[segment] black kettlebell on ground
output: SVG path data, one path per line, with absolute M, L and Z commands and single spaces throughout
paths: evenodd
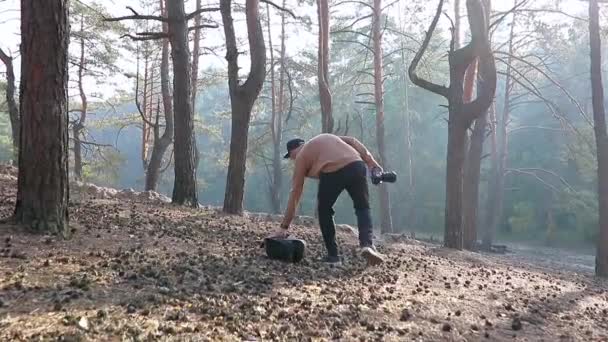
M 305 255 L 306 243 L 304 240 L 287 237 L 283 239 L 275 238 L 265 238 L 262 244 L 265 249 L 267 256 L 271 259 L 279 260 L 288 262 L 297 263 L 301 261 Z

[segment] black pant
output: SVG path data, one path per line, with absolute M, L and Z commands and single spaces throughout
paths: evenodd
M 319 222 L 322 234 L 329 256 L 338 256 L 338 249 L 335 237 L 335 224 L 333 218 L 334 213 L 333 206 L 341 193 L 345 188 L 353 201 L 358 225 L 360 247 L 368 247 L 372 246 L 372 223 L 369 202 L 369 192 L 366 174 L 367 170 L 363 160 L 351 163 L 339 170 L 331 173 L 321 173 L 319 177 L 318 200 L 318 210 Z

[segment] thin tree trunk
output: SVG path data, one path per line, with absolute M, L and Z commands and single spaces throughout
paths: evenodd
M 384 116 L 383 78 L 382 42 L 381 25 L 382 4 L 381 0 L 374 0 L 373 5 L 373 11 L 372 34 L 374 57 L 374 95 L 376 110 L 376 135 L 380 162 L 384 167 L 388 167 L 388 160 L 386 156 Z M 389 193 L 386 184 L 381 184 L 378 189 L 379 191 L 381 218 L 381 229 L 382 233 L 389 233 L 393 232 Z
M 280 178 L 280 161 L 277 157 L 277 143 L 280 139 L 279 136 L 282 132 L 278 131 L 277 122 L 278 116 L 277 111 L 275 85 L 274 56 L 274 48 L 272 42 L 271 22 L 270 9 L 270 5 L 266 3 L 268 41 L 270 56 L 270 76 L 271 98 L 271 119 L 270 126 L 271 136 L 273 143 L 273 151 L 272 176 L 269 183 L 271 204 L 273 213 L 280 213 L 280 202 L 278 190 L 276 186 L 277 172 L 276 174 L 277 167 L 279 171 L 278 177 Z
M 281 209 L 282 170 L 281 167 L 282 152 L 281 148 L 283 133 L 283 114 L 285 111 L 285 83 L 286 65 L 285 61 L 286 49 L 286 35 L 285 31 L 286 23 L 286 15 L 283 10 L 281 13 L 281 42 L 279 66 L 279 87 L 278 102 L 276 122 L 276 140 L 274 141 L 273 154 L 273 190 L 276 195 L 276 206 L 272 209 L 276 209 L 279 214 Z M 286 0 L 283 0 L 283 6 L 285 9 Z
M 334 129 L 334 121 L 332 111 L 332 98 L 329 81 L 329 73 L 328 69 L 329 59 L 329 9 L 328 0 L 317 0 L 319 30 L 318 45 L 318 81 L 322 121 L 322 133 L 332 133 Z
M 87 114 L 88 105 L 86 93 L 84 92 L 83 81 L 85 66 L 85 50 L 84 37 L 80 37 L 80 62 L 78 68 L 78 84 L 79 94 L 81 101 L 80 116 L 78 120 L 74 123 L 73 128 L 74 152 L 74 175 L 76 180 L 82 180 L 82 171 L 83 167 L 82 158 L 82 143 L 81 138 L 82 132 L 85 126 L 85 122 Z M 80 31 L 84 33 L 84 15 L 81 18 L 81 24 Z
M 24 225 L 35 231 L 61 235 L 67 239 L 71 234 L 68 215 L 69 188 L 68 177 L 68 115 L 67 110 L 69 25 L 67 0 L 49 0 L 43 1 L 21 0 L 21 66 L 20 101 L 22 120 L 20 135 L 20 146 L 17 196 L 14 217 L 16 222 Z
M 152 151 L 146 174 L 145 186 L 145 190 L 156 191 L 159 183 L 163 158 L 168 148 L 173 143 L 174 127 L 174 123 L 172 103 L 169 80 L 169 43 L 168 39 L 163 39 L 161 56 L 160 73 L 161 90 L 165 122 L 165 128 L 161 137 L 160 134 L 160 127 L 158 119 L 154 128 L 154 142 Z M 170 0 L 160 0 L 161 11 L 165 16 L 164 2 Z M 168 32 L 168 27 L 167 23 L 163 23 L 163 32 Z
M 487 199 L 486 216 L 484 222 L 484 227 L 482 239 L 482 248 L 487 251 L 491 251 L 491 245 L 494 239 L 494 231 L 490 228 L 498 214 L 498 189 L 501 188 L 499 173 L 500 171 L 500 158 L 498 152 L 497 132 L 498 126 L 496 114 L 495 102 L 489 109 L 490 123 L 492 126 L 490 133 L 491 163 L 490 179 L 488 182 Z
M 229 214 L 243 214 L 243 201 L 245 184 L 246 160 L 249 126 L 252 108 L 262 88 L 266 72 L 266 49 L 262 29 L 259 18 L 259 0 L 246 0 L 246 6 L 245 10 L 251 61 L 251 69 L 249 75 L 244 83 L 239 83 L 238 70 L 238 53 L 231 9 L 231 0 L 220 0 L 220 7 L 226 40 L 229 86 L 232 114 L 232 125 L 229 162 L 223 211 Z
M 490 183 L 489 192 L 493 198 L 489 201 L 488 210 L 488 214 L 486 218 L 486 229 L 482 241 L 483 248 L 489 251 L 493 242 L 499 225 L 502 220 L 503 210 L 505 175 L 508 157 L 508 143 L 507 126 L 510 119 L 511 93 L 513 85 L 512 78 L 512 70 L 511 66 L 513 61 L 514 48 L 513 43 L 516 24 L 517 14 L 514 12 L 509 38 L 509 56 L 507 60 L 507 65 L 504 90 L 505 91 L 503 104 L 502 117 L 496 120 L 496 138 L 498 145 L 496 157 L 493 161 L 493 176 L 494 180 Z
M 604 102 L 604 93 L 602 81 L 602 70 L 601 43 L 598 0 L 590 0 L 589 5 L 589 18 L 590 46 L 592 98 L 594 117 L 594 127 L 597 151 L 598 171 L 599 232 L 599 236 L 597 244 L 596 265 L 596 275 L 603 277 L 608 277 L 608 137 L 606 128 L 606 124 Z
M 175 178 L 172 199 L 173 203 L 181 205 L 198 206 L 194 141 L 194 127 L 191 92 L 191 74 L 190 53 L 188 43 L 188 30 L 183 0 L 173 0 L 166 3 L 167 11 L 169 20 L 168 25 L 174 76 L 173 84 L 174 120 L 174 153 L 175 161 L 174 170 Z
M 407 204 L 406 221 L 410 230 L 415 224 L 416 219 L 415 216 L 415 208 L 414 191 L 415 191 L 413 163 L 413 149 L 411 115 L 409 108 L 409 84 L 407 76 L 404 74 L 402 77 L 402 82 L 403 92 L 402 105 L 404 114 L 405 130 L 405 149 L 404 153 L 406 161 L 407 175 L 407 185 L 406 192 Z M 401 54 L 404 69 L 407 68 L 405 53 L 405 46 L 402 40 L 401 46 L 402 48 Z
M 461 46 L 461 14 L 460 7 L 461 9 L 461 4 L 460 0 L 454 0 L 454 47 L 458 50 Z
M 148 116 L 147 114 L 148 110 L 149 78 L 149 58 L 150 54 L 145 43 L 144 46 L 144 75 L 143 98 L 143 114 L 144 119 L 142 123 L 142 145 L 141 158 L 144 171 L 147 170 L 148 164 L 147 165 L 148 147 L 148 138 L 149 126 L 147 120 Z
M 11 126 L 13 150 L 13 165 L 17 165 L 18 161 L 20 124 L 19 111 L 15 97 L 15 75 L 11 56 L 8 56 L 0 47 L 0 60 L 4 63 L 6 71 L 7 86 L 6 91 L 6 100 L 8 108 Z
M 201 28 L 200 29 L 201 21 L 202 17 L 200 13 L 195 16 L 195 22 L 194 24 L 196 28 L 194 32 L 193 54 L 192 69 L 192 109 L 195 116 L 196 114 L 196 104 L 198 85 L 198 79 L 200 52 Z M 200 158 L 200 154 L 197 143 L 195 134 L 194 144 L 195 156 L 195 163 L 197 169 L 199 164 Z M 202 5 L 201 0 L 197 0 L 196 5 L 196 11 L 200 10 Z

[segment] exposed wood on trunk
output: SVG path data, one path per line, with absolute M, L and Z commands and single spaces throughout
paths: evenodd
M 332 98 L 329 81 L 329 73 L 328 69 L 329 63 L 329 9 L 328 0 L 317 0 L 317 9 L 319 29 L 318 44 L 318 81 L 322 121 L 322 132 L 327 133 L 332 133 L 334 129 L 334 123 L 332 105 Z
M 194 141 L 194 125 L 191 92 L 191 74 L 190 53 L 188 43 L 188 28 L 183 0 L 166 1 L 168 20 L 168 28 L 174 76 L 173 81 L 174 137 L 174 171 L 175 177 L 172 198 L 173 204 L 188 205 L 194 207 L 198 206 Z
M 67 238 L 72 234 L 68 224 L 68 202 L 69 194 L 68 171 L 68 112 L 67 108 L 69 23 L 68 18 L 68 0 L 49 0 L 43 1 L 21 0 L 21 58 L 20 109 L 21 115 L 20 144 L 17 199 L 14 215 L 15 221 L 28 227 L 35 231 L 60 235 Z
M 388 160 L 386 156 L 384 117 L 383 61 L 381 24 L 382 12 L 382 4 L 381 0 L 374 0 L 373 5 L 372 36 L 374 56 L 374 98 L 376 113 L 376 135 L 380 162 L 383 167 L 388 168 Z M 392 223 L 390 198 L 387 186 L 384 182 L 378 186 L 381 216 L 381 229 L 382 233 L 392 233 L 393 229 Z
M 162 44 L 160 71 L 161 93 L 162 97 L 165 126 L 162 136 L 160 134 L 160 126 L 158 118 L 154 128 L 154 143 L 150 159 L 146 173 L 145 186 L 145 190 L 157 190 L 158 185 L 162 171 L 161 169 L 164 156 L 168 148 L 173 143 L 174 130 L 172 100 L 169 81 L 169 43 L 168 39 L 163 39 Z M 165 15 L 164 2 L 170 0 L 160 0 L 161 11 L 163 16 Z M 168 33 L 168 24 L 163 21 L 163 32 Z
M 17 165 L 18 161 L 19 139 L 20 125 L 19 108 L 18 108 L 15 96 L 15 77 L 13 65 L 13 58 L 6 54 L 0 47 L 0 59 L 5 66 L 6 72 L 7 87 L 6 90 L 6 101 L 8 108 L 11 126 L 13 150 L 13 165 Z
M 252 108 L 262 88 L 266 73 L 266 51 L 262 28 L 259 17 L 259 0 L 246 0 L 246 6 L 245 10 L 249 45 L 250 49 L 251 65 L 249 74 L 245 82 L 240 84 L 238 74 L 238 53 L 232 15 L 231 0 L 220 0 L 220 6 L 226 41 L 228 68 L 228 79 L 232 113 L 232 123 L 229 162 L 223 212 L 231 214 L 243 214 L 243 200 L 245 184 L 246 158 L 248 143 L 248 133 Z
M 442 12 L 444 0 L 440 0 L 437 11 L 421 47 L 414 58 L 409 69 L 409 74 L 412 82 L 421 87 L 444 97 L 448 100 L 448 108 L 449 114 L 446 182 L 445 230 L 444 241 L 446 247 L 458 249 L 462 249 L 463 241 L 463 231 L 462 227 L 463 219 L 462 201 L 463 191 L 463 177 L 467 131 L 473 122 L 488 109 L 493 100 L 496 88 L 496 69 L 487 31 L 486 19 L 484 13 L 484 7 L 479 0 L 467 0 L 467 9 L 471 34 L 471 42 L 459 49 L 455 49 L 453 44 L 448 56 L 450 71 L 450 84 L 448 88 L 433 83 L 419 77 L 416 71 L 418 65 L 427 48 Z M 481 81 L 479 88 L 479 93 L 476 99 L 468 104 L 463 102 L 464 91 L 463 87 L 466 70 L 477 57 L 479 61 L 479 69 Z
M 600 37 L 599 9 L 598 0 L 590 0 L 589 5 L 589 16 L 590 48 L 592 97 L 594 124 L 594 129 L 596 142 L 598 166 L 597 170 L 598 182 L 599 235 L 597 243 L 596 266 L 596 275 L 603 277 L 608 277 L 608 138 L 606 126 L 604 99 L 604 93 L 602 77 L 601 36 Z

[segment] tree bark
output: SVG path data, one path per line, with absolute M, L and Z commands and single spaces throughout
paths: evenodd
M 608 138 L 606 126 L 604 99 L 604 93 L 602 81 L 602 71 L 601 42 L 599 18 L 599 9 L 598 0 L 590 0 L 589 5 L 589 20 L 591 73 L 592 99 L 594 118 L 594 129 L 596 142 L 598 166 L 597 172 L 598 176 L 599 230 L 599 236 L 597 244 L 596 265 L 596 275 L 602 277 L 608 277 Z
M 479 204 L 479 188 L 483 147 L 487 124 L 487 113 L 475 120 L 473 131 L 470 138 L 469 149 L 467 155 L 467 165 L 465 168 L 465 176 L 463 192 L 464 199 L 463 226 L 464 231 L 463 236 L 463 247 L 468 250 L 475 250 L 477 247 L 477 223 Z
M 175 176 L 172 200 L 175 204 L 198 207 L 194 142 L 194 124 L 192 107 L 190 69 L 190 53 L 188 43 L 188 29 L 183 0 L 173 0 L 166 3 L 168 19 L 169 40 L 171 44 L 171 53 L 173 64 L 174 77 L 173 81 L 174 123 L 174 155 L 175 159 L 174 172 Z
M 17 224 L 22 224 L 36 232 L 57 234 L 67 238 L 71 235 L 68 214 L 69 186 L 68 181 L 68 117 L 67 108 L 69 23 L 68 18 L 68 0 L 49 0 L 43 1 L 21 0 L 21 66 L 20 101 L 22 120 L 20 131 L 20 146 L 17 196 L 14 217 Z
M 318 81 L 322 120 L 322 133 L 332 133 L 334 129 L 334 122 L 332 110 L 332 98 L 329 81 L 329 73 L 328 69 L 329 59 L 329 9 L 328 0 L 317 0 L 319 31 L 319 35 L 318 40 L 319 44 L 318 49 Z
M 85 66 L 85 46 L 84 37 L 81 35 L 80 42 L 80 62 L 78 66 L 78 84 L 79 94 L 81 101 L 80 116 L 78 120 L 74 123 L 73 128 L 74 152 L 74 175 L 76 180 L 82 180 L 82 171 L 83 167 L 82 156 L 82 142 L 81 137 L 83 129 L 84 131 L 88 105 L 87 97 L 84 90 L 83 81 Z M 80 31 L 84 33 L 84 14 L 81 19 L 81 24 Z
M 15 77 L 13 65 L 13 58 L 5 53 L 1 48 L 0 51 L 0 60 L 5 64 L 7 83 L 6 96 L 6 100 L 8 108 L 12 134 L 13 154 L 13 165 L 17 166 L 18 160 L 19 145 L 20 137 L 19 139 L 20 124 L 19 111 L 15 97 Z
M 374 96 L 376 111 L 376 135 L 380 162 L 383 167 L 388 168 L 388 161 L 386 155 L 384 117 L 383 76 L 382 43 L 381 25 L 382 5 L 381 0 L 374 0 L 373 5 L 372 39 L 373 43 L 374 59 Z M 392 233 L 393 230 L 392 223 L 390 203 L 390 197 L 387 186 L 383 183 L 378 186 L 380 202 L 381 220 L 381 233 Z
M 150 159 L 146 173 L 145 186 L 145 191 L 156 191 L 157 189 L 161 174 L 162 162 L 165 154 L 168 148 L 173 142 L 174 128 L 174 123 L 172 103 L 169 80 L 169 43 L 168 39 L 163 39 L 161 56 L 160 73 L 161 90 L 165 123 L 165 127 L 162 136 L 160 134 L 160 126 L 158 119 L 154 128 L 154 143 Z M 160 0 L 161 12 L 165 16 L 164 2 L 170 0 Z M 163 22 L 163 32 L 168 33 L 168 24 Z
M 238 53 L 232 16 L 231 5 L 231 0 L 220 0 L 220 7 L 226 40 L 228 68 L 228 79 L 232 113 L 232 123 L 229 162 L 223 212 L 230 214 L 243 214 L 243 201 L 245 184 L 246 158 L 248 143 L 248 133 L 252 108 L 262 88 L 266 72 L 266 49 L 262 29 L 259 18 L 259 0 L 246 0 L 246 6 L 245 10 L 251 61 L 251 68 L 248 76 L 244 84 L 239 84 L 238 73 Z

